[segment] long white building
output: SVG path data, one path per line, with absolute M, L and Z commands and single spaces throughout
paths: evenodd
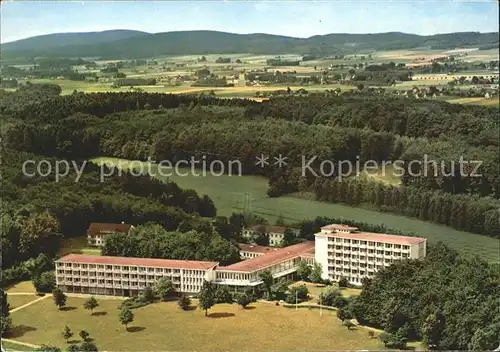
M 69 254 L 56 261 L 56 280 L 57 286 L 67 292 L 128 296 L 134 296 L 163 277 L 169 278 L 178 292 L 194 294 L 200 291 L 204 280 L 228 286 L 235 291 L 240 291 L 249 286 L 257 286 L 263 284 L 259 274 L 268 270 L 275 279 L 293 279 L 299 261 L 306 261 L 310 266 L 317 262 L 322 266 L 322 278 L 337 282 L 342 277 L 346 277 L 352 285 L 361 285 L 361 278 L 374 276 L 376 272 L 398 260 L 423 258 L 426 254 L 426 239 L 422 238 L 363 232 L 354 227 L 332 224 L 321 228 L 320 232 L 315 235 L 315 241 L 309 241 L 282 248 L 277 248 L 240 244 L 240 251 L 243 261 L 227 266 L 219 266 L 217 262 L 100 256 Z
M 426 254 L 426 238 L 363 232 L 354 227 L 332 224 L 321 228 L 321 232 L 315 234 L 315 261 L 321 265 L 323 270 L 322 278 L 337 281 L 342 277 L 346 277 L 351 284 L 360 285 L 362 277 L 372 278 L 376 272 L 398 260 L 424 258 Z

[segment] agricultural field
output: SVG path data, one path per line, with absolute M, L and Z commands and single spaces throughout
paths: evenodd
M 129 325 L 128 332 L 118 321 L 118 301 L 98 298 L 99 306 L 93 315 L 82 308 L 85 298 L 68 297 L 66 310 L 58 310 L 50 298 L 45 299 L 12 314 L 14 329 L 11 338 L 16 341 L 34 344 L 46 343 L 64 348 L 68 345 L 60 334 L 66 325 L 75 333 L 68 343 L 79 343 L 78 331 L 86 330 L 101 350 L 127 351 L 148 350 L 213 350 L 266 351 L 307 349 L 312 350 L 358 350 L 362 349 L 381 350 L 383 346 L 378 339 L 369 337 L 367 328 L 359 327 L 349 330 L 341 324 L 334 311 L 323 311 L 321 316 L 317 310 L 302 309 L 296 310 L 267 303 L 253 303 L 246 310 L 235 304 L 216 304 L 209 312 L 206 318 L 204 312 L 195 307 L 188 311 L 181 311 L 175 302 L 163 302 L 153 304 L 134 310 L 134 322 Z
M 486 260 L 493 262 L 499 262 L 498 253 L 499 241 L 495 238 L 459 231 L 448 227 L 388 213 L 382 213 L 361 208 L 350 207 L 345 205 L 326 203 L 291 195 L 274 198 L 267 197 L 268 182 L 265 178 L 257 176 L 231 176 L 225 175 L 217 177 L 212 175 L 198 176 L 191 174 L 187 176 L 173 175 L 167 178 L 158 175 L 156 165 L 151 164 L 152 175 L 160 179 L 173 181 L 183 188 L 196 190 L 200 194 L 207 194 L 214 202 L 219 215 L 229 216 L 234 212 L 240 212 L 245 210 L 245 197 L 249 198 L 251 202 L 250 211 L 255 214 L 263 217 L 273 223 L 280 217 L 284 218 L 286 222 L 291 223 L 320 216 L 350 219 L 375 224 L 384 224 L 388 227 L 407 232 L 412 232 L 428 239 L 430 244 L 442 241 L 451 247 L 470 255 L 480 255 Z M 114 158 L 97 158 L 92 160 L 97 163 L 109 163 L 126 169 L 130 161 Z M 183 173 L 189 173 L 190 169 L 186 169 Z M 137 161 L 133 163 L 138 166 L 140 162 Z M 143 170 L 147 170 L 146 165 Z

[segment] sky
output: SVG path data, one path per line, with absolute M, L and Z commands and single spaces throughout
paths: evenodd
M 1 3 L 1 31 L 0 42 L 4 43 L 37 35 L 65 32 L 83 32 L 116 29 L 131 29 L 154 33 L 187 30 L 214 30 L 237 33 L 263 33 L 302 37 L 332 33 L 375 33 L 396 31 L 424 35 L 464 31 L 495 32 L 499 30 L 498 4 L 497 0 L 473 1 L 419 0 L 407 1 L 401 0 L 277 1 L 237 1 L 233 0 L 219 1 L 103 1 L 99 0 L 83 1 L 5 1 Z

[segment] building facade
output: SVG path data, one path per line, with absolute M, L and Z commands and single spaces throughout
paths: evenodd
M 261 233 L 266 234 L 269 238 L 269 246 L 281 246 L 283 240 L 286 227 L 275 226 L 261 225 L 254 225 L 254 226 L 247 228 L 242 231 L 242 236 L 248 240 L 252 241 Z M 289 229 L 294 232 L 298 231 L 295 229 Z
M 56 286 L 66 292 L 124 296 L 136 296 L 148 286 L 152 286 L 157 280 L 163 277 L 170 278 L 177 292 L 194 293 L 199 292 L 204 280 L 211 281 L 215 278 L 214 270 L 218 262 L 156 259 L 118 257 L 69 254 L 56 261 Z
M 315 261 L 320 264 L 323 270 L 322 278 L 334 281 L 338 281 L 342 277 L 346 277 L 352 285 L 361 285 L 361 278 L 372 278 L 377 271 L 392 264 L 393 262 L 406 259 L 418 259 L 426 257 L 426 239 L 422 238 L 363 232 L 354 227 L 332 224 L 321 228 L 321 232 L 315 234 Z
M 166 277 L 171 280 L 176 291 L 189 294 L 194 294 L 200 291 L 204 280 L 218 284 L 230 286 L 235 292 L 248 286 L 257 286 L 263 283 L 258 274 L 268 269 L 275 279 L 286 278 L 292 278 L 298 264 L 304 255 L 309 259 L 314 247 L 314 242 L 310 241 L 284 248 L 273 248 L 254 257 L 228 266 L 218 266 L 217 262 L 118 257 L 69 254 L 56 261 L 56 285 L 65 292 L 125 296 L 136 296 L 148 286 L 152 286 L 159 278 Z
M 121 224 L 111 223 L 91 223 L 87 231 L 87 240 L 89 245 L 92 246 L 100 247 L 104 246 L 105 237 L 110 234 L 117 233 L 128 233 L 134 229 L 134 225 L 126 224 L 122 222 Z

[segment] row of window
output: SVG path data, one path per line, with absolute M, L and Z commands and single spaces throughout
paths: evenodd
M 94 270 L 108 270 L 133 271 L 153 273 L 181 273 L 181 269 L 160 268 L 156 268 L 136 266 L 129 266 L 107 265 L 86 264 L 64 263 L 58 262 L 57 265 L 58 268 L 72 268 Z M 184 275 L 188 275 L 203 276 L 206 272 L 203 270 L 194 270 L 182 269 Z
M 332 256 L 344 258 L 349 258 L 363 260 L 374 261 L 376 257 L 355 254 L 338 253 L 331 251 L 329 251 L 327 255 Z M 388 252 L 383 253 L 376 253 L 379 255 L 389 256 L 392 257 L 396 257 L 396 259 L 401 258 L 408 258 L 409 254 L 408 253 Z M 383 258 L 376 258 L 377 260 L 378 261 L 379 261 Z M 363 254 L 365 253 L 360 253 Z
M 329 242 L 331 242 L 340 243 L 354 245 L 367 245 L 372 247 L 385 248 L 389 248 L 402 249 L 409 250 L 411 246 L 407 245 L 394 244 L 378 242 L 371 241 L 357 240 L 341 238 L 330 237 L 328 238 Z

